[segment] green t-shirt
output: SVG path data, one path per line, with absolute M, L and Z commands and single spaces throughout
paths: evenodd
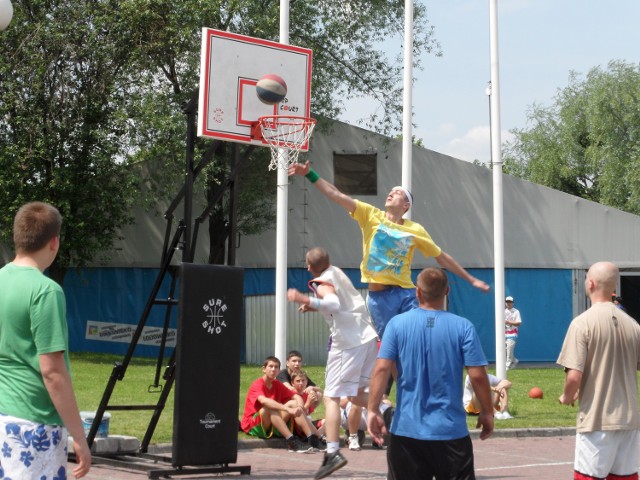
M 10 263 L 0 270 L 0 412 L 20 418 L 49 425 L 63 425 L 45 387 L 39 365 L 39 355 L 56 352 L 64 351 L 66 365 L 69 370 L 68 347 L 68 330 L 66 320 L 66 306 L 63 290 L 58 284 L 44 275 L 36 268 L 17 266 Z

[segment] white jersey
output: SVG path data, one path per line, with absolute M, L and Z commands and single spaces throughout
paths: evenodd
M 378 336 L 374 327 L 364 299 L 343 271 L 337 267 L 329 266 L 320 276 L 310 281 L 309 286 L 315 293 L 319 285 L 323 284 L 332 286 L 340 303 L 340 311 L 334 314 L 326 313 L 322 314 L 330 329 L 331 335 L 332 348 L 344 350 L 366 344 Z

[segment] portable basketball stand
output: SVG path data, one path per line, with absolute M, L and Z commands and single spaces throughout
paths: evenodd
M 153 414 L 138 451 L 112 454 L 93 453 L 93 461 L 97 464 L 105 464 L 148 472 L 148 478 L 155 478 L 198 474 L 239 472 L 242 476 L 250 474 L 251 466 L 231 466 L 227 464 L 200 466 L 175 465 L 171 469 L 172 458 L 164 455 L 148 454 L 148 447 L 175 380 L 177 345 L 168 361 L 163 375 L 164 385 L 160 385 L 160 373 L 162 368 L 172 308 L 178 305 L 175 292 L 179 272 L 177 267 L 170 265 L 176 249 L 182 249 L 182 263 L 193 263 L 199 226 L 203 223 L 216 203 L 221 200 L 227 187 L 231 193 L 229 222 L 227 232 L 229 238 L 228 265 L 235 265 L 237 226 L 236 212 L 237 198 L 236 180 L 241 167 L 256 147 L 249 145 L 241 156 L 237 145 L 233 144 L 233 166 L 228 178 L 217 188 L 211 200 L 201 214 L 196 218 L 192 232 L 192 210 L 193 184 L 196 177 L 211 161 L 222 144 L 221 140 L 215 140 L 205 153 L 198 165 L 194 166 L 197 115 L 199 94 L 197 89 L 191 100 L 183 105 L 182 111 L 187 115 L 186 154 L 186 171 L 184 184 L 163 216 L 167 221 L 160 269 L 123 361 L 115 363 L 86 440 L 91 448 L 106 410 L 115 411 L 152 410 Z M 156 305 L 165 306 L 166 310 L 154 382 L 148 390 L 162 392 L 156 404 L 146 405 L 113 405 L 109 403 L 117 382 L 123 380 L 152 308 Z M 182 199 L 184 202 L 184 218 L 180 220 L 171 238 L 173 214 Z M 170 298 L 162 299 L 157 297 L 166 274 L 171 274 Z M 168 464 L 166 468 L 157 468 L 162 464 Z M 74 454 L 70 454 L 70 459 L 75 460 Z

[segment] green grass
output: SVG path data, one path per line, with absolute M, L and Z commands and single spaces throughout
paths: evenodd
M 559 368 L 522 368 L 509 371 L 507 376 L 513 385 L 509 392 L 509 411 L 515 418 L 508 420 L 495 420 L 495 429 L 506 428 L 574 427 L 576 422 L 577 407 L 568 407 L 559 403 L 558 398 L 562 392 L 564 380 L 564 371 Z M 527 395 L 530 389 L 537 386 L 542 389 L 544 394 L 543 399 L 532 399 Z M 468 417 L 468 428 L 476 428 L 477 417 Z M 490 373 L 495 374 L 495 371 L 490 369 Z
M 567 407 L 559 404 L 558 398 L 562 390 L 564 375 L 560 368 L 522 368 L 509 371 L 508 376 L 513 385 L 510 391 L 510 411 L 515 418 L 511 420 L 496 421 L 496 428 L 516 428 L 569 427 L 575 426 L 577 407 Z M 77 399 L 81 410 L 93 411 L 97 409 L 112 371 L 114 362 L 122 360 L 122 356 L 87 353 L 76 353 L 71 355 L 72 370 Z M 134 358 L 128 367 L 124 380 L 117 383 L 110 401 L 112 405 L 155 404 L 160 396 L 158 391 L 149 391 L 149 386 L 153 383 L 155 372 L 155 359 Z M 152 411 L 111 411 L 110 434 L 130 435 L 142 439 L 148 426 Z M 172 392 L 155 431 L 152 443 L 166 443 L 172 440 L 173 404 L 173 392 Z M 242 365 L 241 372 L 240 400 L 238 416 L 242 414 L 246 393 L 251 383 L 262 374 L 261 367 L 253 365 Z M 309 375 L 320 387 L 324 387 L 324 366 L 309 366 L 304 368 Z M 536 400 L 528 398 L 528 391 L 535 386 L 541 387 L 544 392 L 544 399 Z M 320 406 L 312 417 L 321 419 L 324 414 L 324 407 Z M 475 429 L 476 417 L 468 417 L 468 426 Z M 390 396 L 395 402 L 395 389 Z M 240 433 L 240 438 L 244 438 L 244 434 Z

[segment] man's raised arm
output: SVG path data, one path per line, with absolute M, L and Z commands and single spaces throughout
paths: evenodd
M 323 179 L 312 169 L 311 170 L 309 160 L 304 164 L 294 163 L 289 168 L 289 176 L 293 175 L 306 176 L 316 187 L 316 188 L 330 200 L 342 207 L 350 213 L 354 212 L 356 208 L 356 202 L 354 199 L 338 190 L 334 185 Z

